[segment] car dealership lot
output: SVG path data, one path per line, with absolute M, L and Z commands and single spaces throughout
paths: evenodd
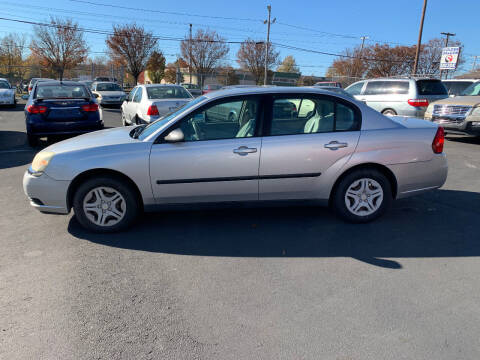
M 479 357 L 478 333 L 480 329 L 480 243 L 477 223 L 480 215 L 480 140 L 460 136 L 450 137 L 446 144 L 450 175 L 443 189 L 414 198 L 397 201 L 384 217 L 367 225 L 345 224 L 323 208 L 276 208 L 170 212 L 146 215 L 131 231 L 110 235 L 91 234 L 84 231 L 71 216 L 42 215 L 30 207 L 21 187 L 23 173 L 37 150 L 27 146 L 23 111 L 20 105 L 15 109 L 0 109 L 0 230 L 0 358 L 110 358 L 289 359 L 305 358 L 340 359 L 401 358 L 470 359 Z M 105 109 L 104 114 L 105 126 L 121 126 L 119 109 Z

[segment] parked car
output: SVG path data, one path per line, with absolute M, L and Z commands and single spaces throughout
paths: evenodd
M 95 98 L 87 87 L 83 84 L 79 82 L 39 81 L 35 85 L 27 101 L 25 108 L 25 116 L 27 135 L 29 144 L 33 146 L 37 144 L 38 138 L 56 135 L 77 134 L 85 133 L 91 131 L 103 129 L 104 126 L 101 112 Z
M 121 107 L 122 115 L 121 114 L 123 126 L 138 124 L 143 124 L 152 122 L 167 114 L 172 112 L 181 107 L 193 99 L 193 97 L 183 86 L 177 85 L 146 84 L 137 86 L 131 91 Z
M 202 91 L 202 94 L 206 94 L 212 91 L 215 91 L 221 89 L 222 86 L 218 84 L 207 84 L 209 85 L 205 85 Z
M 442 82 L 447 89 L 449 96 L 452 97 L 461 95 L 461 93 L 473 83 L 478 82 L 480 82 L 480 80 L 478 79 L 444 79 L 446 80 L 442 80 Z
M 428 78 L 419 78 L 409 77 L 407 78 L 382 78 L 359 81 L 349 86 L 345 90 L 357 99 L 364 102 L 369 106 L 385 115 L 393 116 L 398 115 L 410 117 L 418 117 L 423 118 L 426 109 L 430 102 L 449 97 L 447 91 L 441 80 Z
M 0 105 L 8 105 L 11 107 L 15 107 L 16 105 L 15 91 L 16 89 L 15 88 L 11 86 L 7 79 L 1 78 L 0 79 Z
M 319 85 L 314 85 L 316 88 L 321 89 L 328 91 L 331 91 L 335 93 L 340 94 L 353 99 L 354 97 L 349 93 L 340 87 L 329 86 Z
M 45 78 L 32 78 L 29 83 L 28 88 L 28 92 L 29 94 L 32 90 L 34 85 L 39 81 L 51 81 L 55 79 Z
M 37 154 L 24 176 L 23 186 L 32 206 L 43 212 L 68 214 L 72 207 L 80 224 L 89 230 L 101 232 L 117 231 L 129 227 L 141 210 L 150 211 L 170 205 L 218 204 L 235 202 L 276 204 L 278 200 L 331 205 L 336 214 L 349 221 L 362 223 L 374 220 L 385 212 L 393 200 L 415 195 L 442 186 L 447 178 L 447 163 L 443 148 L 443 129 L 436 124 L 419 119 L 407 118 L 395 119 L 387 117 L 363 104 L 340 95 L 310 87 L 257 87 L 216 91 L 195 99 L 176 111 L 152 123 L 131 128 L 120 127 L 80 136 L 50 146 Z M 229 111 L 221 111 L 226 118 L 210 121 L 209 113 L 218 113 L 217 107 L 239 110 L 234 120 L 228 118 Z M 278 103 L 298 103 L 296 115 L 275 112 Z
M 117 84 L 113 82 L 95 82 L 91 85 L 91 89 L 94 95 L 97 99 L 100 105 L 104 106 L 113 105 L 118 107 L 122 104 L 126 97 L 126 94 L 122 88 Z
M 314 86 L 318 86 L 327 87 L 325 86 L 331 87 L 335 87 L 342 88 L 342 86 L 340 82 L 330 81 L 322 81 L 315 83 Z
M 474 82 L 458 96 L 437 101 L 429 105 L 425 114 L 425 119 L 436 123 L 442 126 L 449 133 L 463 134 L 480 136 L 480 82 Z
M 187 83 L 183 83 L 182 86 L 189 91 L 192 96 L 196 97 L 202 95 L 202 91 L 198 85 L 194 84 Z

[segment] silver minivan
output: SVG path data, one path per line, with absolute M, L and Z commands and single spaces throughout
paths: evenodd
M 423 118 L 425 112 L 429 104 L 434 101 L 448 97 L 447 90 L 441 81 L 437 79 L 427 78 L 417 78 L 409 77 L 407 78 L 382 78 L 359 81 L 349 86 L 345 90 L 357 99 L 365 103 L 369 106 L 385 115 L 392 116 L 396 115 Z

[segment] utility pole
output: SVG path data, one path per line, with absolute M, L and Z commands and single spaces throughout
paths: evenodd
M 275 17 L 272 22 L 271 19 L 271 5 L 267 5 L 268 15 L 268 20 L 264 20 L 264 24 L 267 24 L 267 36 L 265 50 L 266 48 L 265 55 L 264 76 L 264 85 L 267 85 L 268 65 L 269 44 L 270 29 L 270 25 L 274 23 L 275 23 L 276 19 Z
M 452 33 L 446 32 L 441 32 L 441 35 L 445 35 L 446 36 L 445 43 L 445 47 L 448 47 L 449 39 L 450 36 L 454 36 L 457 35 Z M 444 70 L 440 70 L 440 79 L 442 79 L 443 71 Z M 447 76 L 446 76 L 448 79 L 448 69 L 447 72 Z
M 412 75 L 416 75 L 418 66 L 419 57 L 420 53 L 420 49 L 422 37 L 423 30 L 424 20 L 427 4 L 427 0 L 424 0 L 422 12 L 421 22 L 420 24 L 418 40 L 417 45 L 415 58 L 413 70 Z
M 192 79 L 192 68 L 191 64 L 192 52 L 192 24 L 189 24 L 189 63 L 188 61 L 189 67 L 189 83 L 193 84 Z
M 474 59 L 472 67 L 472 72 L 475 71 L 476 67 L 476 63 L 478 56 L 473 56 Z
M 362 41 L 360 51 L 360 61 L 363 57 L 363 52 L 365 40 L 370 38 L 367 36 L 361 36 L 360 38 Z M 355 78 L 358 78 L 358 69 L 355 69 Z

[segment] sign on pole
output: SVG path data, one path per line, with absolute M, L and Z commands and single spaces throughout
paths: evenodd
M 442 52 L 440 64 L 440 70 L 445 70 L 456 69 L 457 64 L 459 55 L 460 49 L 459 47 L 446 47 L 442 49 Z

